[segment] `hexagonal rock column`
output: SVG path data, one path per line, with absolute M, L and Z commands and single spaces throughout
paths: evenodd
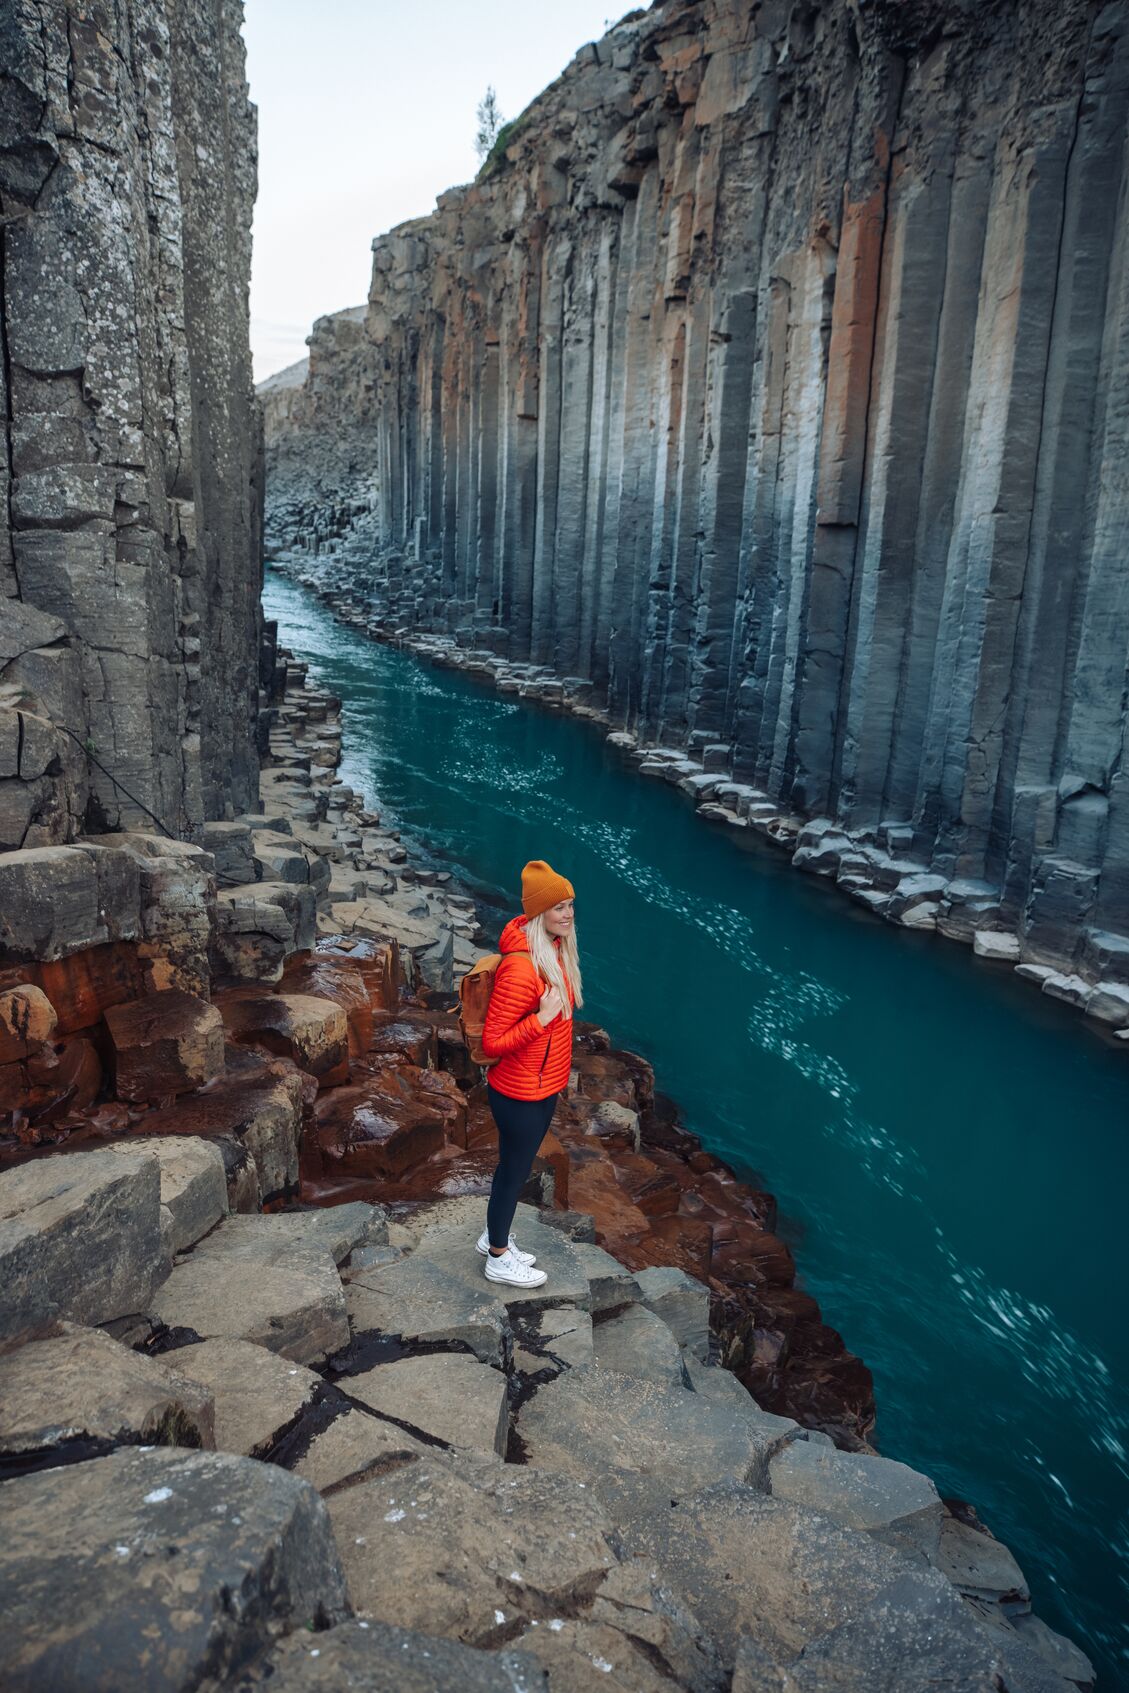
M 107 1010 L 105 1017 L 113 1048 L 116 1092 L 119 1098 L 137 1102 L 152 1101 L 195 1089 L 219 1075 L 223 1069 L 224 1032 L 222 1018 L 215 1008 L 195 995 L 171 988 Z
M 0 1306 L 0 1339 L 45 1322 L 62 1318 L 99 1324 L 143 1310 L 168 1264 L 162 1254 L 160 1203 L 160 1167 L 156 1158 L 104 1149 L 57 1154 L 0 1173 L 0 1285 L 5 1290 Z

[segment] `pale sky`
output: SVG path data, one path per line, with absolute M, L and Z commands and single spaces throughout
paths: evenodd
M 244 0 L 249 94 L 258 107 L 259 185 L 255 214 L 251 294 L 251 336 L 256 382 L 306 355 L 305 339 L 315 317 L 364 302 L 368 294 L 372 237 L 432 209 L 438 192 L 472 178 L 479 164 L 473 146 L 478 101 L 492 83 L 504 118 L 513 119 L 565 66 L 584 42 L 597 38 L 630 7 L 625 0 L 386 0 Z

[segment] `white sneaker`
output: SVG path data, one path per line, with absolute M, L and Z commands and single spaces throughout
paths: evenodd
M 533 1287 L 541 1285 L 547 1280 L 546 1272 L 520 1261 L 508 1247 L 504 1253 L 497 1255 L 487 1253 L 484 1271 L 486 1279 L 512 1284 L 521 1287 Z
M 519 1261 L 528 1264 L 534 1264 L 537 1255 L 524 1251 L 517 1246 L 511 1233 L 508 1238 L 508 1249 Z M 489 1255 L 489 1239 L 488 1230 L 484 1228 L 476 1244 L 476 1250 L 483 1255 Z

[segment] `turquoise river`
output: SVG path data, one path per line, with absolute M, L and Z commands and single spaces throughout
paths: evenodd
M 344 628 L 310 595 L 271 573 L 263 600 L 283 639 L 346 704 L 343 778 L 468 885 L 496 920 L 517 909 L 520 865 L 543 856 L 574 881 L 588 1015 L 653 1063 L 660 1086 L 711 1150 L 776 1193 L 803 1284 L 875 1376 L 880 1450 L 931 1474 L 943 1494 L 964 1496 L 1021 1561 L 1039 1615 L 1077 1640 L 1096 1662 L 1099 1689 L 1129 1685 L 1129 1262 L 1125 1254 L 1128 1056 L 1004 968 L 973 959 L 967 947 L 886 926 L 771 848 L 703 823 L 680 792 L 636 774 L 595 727 L 499 696 L 487 683 L 431 666 Z

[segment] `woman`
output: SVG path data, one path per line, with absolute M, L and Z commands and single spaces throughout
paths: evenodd
M 522 915 L 508 922 L 499 941 L 501 954 L 482 1034 L 482 1049 L 491 1062 L 487 1075 L 489 1104 L 498 1130 L 499 1156 L 487 1210 L 487 1225 L 476 1245 L 485 1258 L 485 1278 L 529 1288 L 545 1282 L 547 1273 L 533 1268 L 536 1254 L 520 1250 L 509 1232 L 520 1192 L 551 1121 L 559 1095 L 567 1085 L 571 1065 L 573 1008 L 584 1004 L 575 930 L 573 885 L 543 861 L 528 861 L 522 872 Z

